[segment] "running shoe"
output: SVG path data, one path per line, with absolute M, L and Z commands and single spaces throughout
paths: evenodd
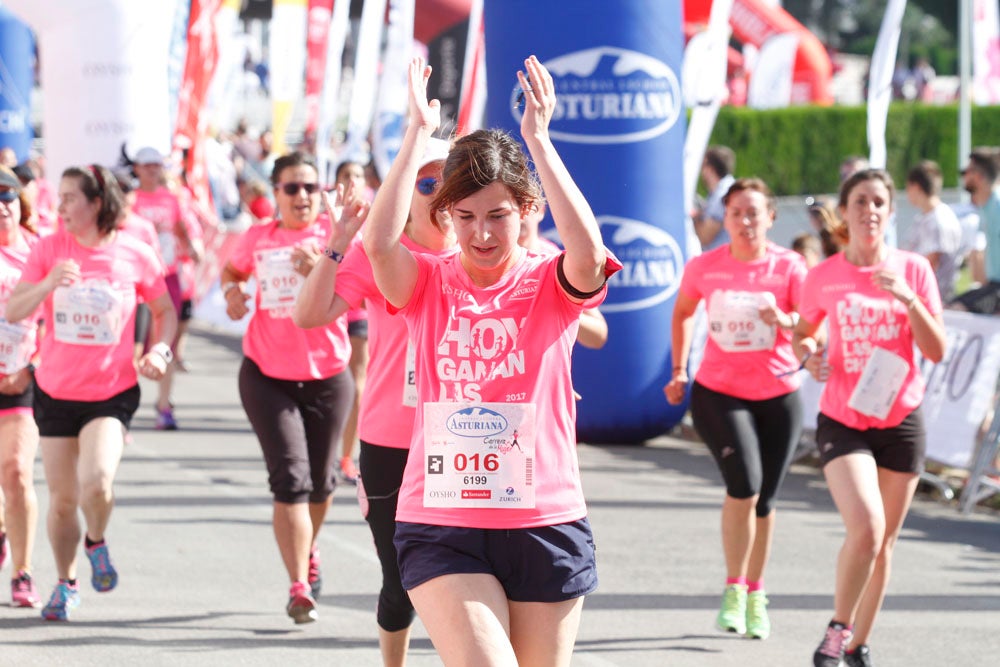
M 867 645 L 862 644 L 856 647 L 853 651 L 845 652 L 844 659 L 844 663 L 846 667 L 873 667 L 870 649 Z
M 295 624 L 302 624 L 312 622 L 318 620 L 318 613 L 316 607 L 316 602 L 310 593 L 309 585 L 302 582 L 296 582 L 292 584 L 289 593 L 289 600 L 286 609 L 288 616 L 295 620 Z
M 156 409 L 157 414 L 156 418 L 155 427 L 156 430 L 164 430 L 171 431 L 178 430 L 178 426 L 173 413 L 172 406 L 164 410 Z
M 309 557 L 308 582 L 311 589 L 311 594 L 314 599 L 318 599 L 322 588 L 323 579 L 322 578 L 320 558 L 318 547 L 314 547 L 310 552 Z
M 832 620 L 827 629 L 823 640 L 814 653 L 813 659 L 815 667 L 839 667 L 844 657 L 846 647 L 851 639 L 852 633 L 844 624 Z
M 770 635 L 771 627 L 767 611 L 768 600 L 763 590 L 758 590 L 749 593 L 747 597 L 746 626 L 746 636 L 750 638 L 759 639 L 765 639 Z
M 716 620 L 716 625 L 720 630 L 742 634 L 746 634 L 747 596 L 747 585 L 731 584 L 726 587 L 723 595 L 722 604 Z
M 0 532 L 0 570 L 5 562 L 7 554 L 7 544 L 6 535 L 4 532 Z
M 48 602 L 42 611 L 42 619 L 53 621 L 67 621 L 69 611 L 79 606 L 80 602 L 80 597 L 78 585 L 70 585 L 66 580 L 60 580 L 56 586 Z
M 32 608 L 37 607 L 40 603 L 40 599 L 33 581 L 29 573 L 23 570 L 19 570 L 16 577 L 11 580 L 12 606 L 24 608 Z
M 86 552 L 92 567 L 92 584 L 95 590 L 99 592 L 107 592 L 113 590 L 117 584 L 118 578 L 117 573 L 110 559 L 108 548 L 105 542 L 86 548 Z
M 353 460 L 349 457 L 343 457 L 340 462 L 340 477 L 346 482 L 350 484 L 357 484 L 359 476 L 359 472 Z

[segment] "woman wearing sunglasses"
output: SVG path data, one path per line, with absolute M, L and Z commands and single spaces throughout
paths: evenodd
M 0 490 L 0 567 L 3 563 L 9 543 L 12 561 L 11 604 L 16 607 L 34 607 L 41 602 L 30 572 L 37 521 L 37 500 L 33 480 L 33 464 L 39 441 L 38 429 L 33 418 L 33 394 L 32 361 L 36 354 L 39 310 L 22 322 L 8 322 L 2 318 L 2 311 L 9 295 L 17 283 L 31 249 L 39 241 L 33 225 L 30 205 L 17 175 L 5 166 L 0 166 L 0 339 L 3 343 L 0 347 Z
M 358 231 L 356 227 L 347 228 L 333 214 L 334 226 L 327 248 L 346 255 L 342 264 L 323 262 L 310 274 L 296 304 L 295 322 L 304 327 L 321 326 L 339 317 L 349 309 L 367 303 L 369 322 L 369 359 L 366 385 L 361 397 L 359 421 L 361 478 L 358 491 L 363 513 L 370 528 L 382 570 L 382 582 L 377 609 L 377 622 L 383 663 L 387 667 L 401 667 L 406 663 L 411 625 L 415 616 L 413 606 L 401 583 L 396 550 L 393 543 L 398 496 L 408 455 L 416 412 L 415 358 L 404 319 L 390 314 L 375 283 L 371 264 L 360 240 L 352 241 L 350 253 L 345 250 Z M 444 257 L 457 252 L 455 235 L 449 218 L 443 215 L 437 223 L 432 220 L 430 204 L 440 184 L 442 169 L 450 147 L 445 140 L 430 138 L 418 163 L 416 183 L 406 191 L 409 211 L 402 242 L 413 251 Z M 348 199 L 363 193 L 363 186 L 356 185 L 345 193 Z
M 417 57 L 409 68 L 409 123 L 399 154 L 373 204 L 363 238 L 377 284 L 391 310 L 406 320 L 415 351 L 416 409 L 413 438 L 399 494 L 395 540 L 402 582 L 445 665 L 570 664 L 585 596 L 597 587 L 593 542 L 576 459 L 575 406 L 570 374 L 570 356 L 582 309 L 598 305 L 606 294 L 606 279 L 621 267 L 603 246 L 596 219 L 553 146 L 547 127 L 555 109 L 554 82 L 534 55 L 517 76 L 526 94 L 521 129 L 535 172 L 516 138 L 500 130 L 479 130 L 454 140 L 444 167 L 443 180 L 430 203 L 432 220 L 442 221 L 446 211 L 454 226 L 460 252 L 442 257 L 412 251 L 405 240 L 410 183 L 418 179 L 419 158 L 440 123 L 440 102 L 427 99 L 426 86 L 431 70 Z M 532 255 L 518 245 L 520 221 L 540 199 L 543 188 L 566 251 L 557 256 Z
M 230 318 L 237 321 L 248 314 L 247 302 L 253 297 L 255 306 L 243 342 L 244 359 L 238 376 L 241 401 L 262 448 L 273 498 L 273 528 L 278 548 L 291 583 L 285 612 L 298 624 L 317 620 L 316 600 L 322 586 L 317 541 L 336 483 L 334 468 L 337 448 L 354 395 L 354 382 L 347 369 L 350 351 L 345 317 L 306 331 L 296 326 L 292 319 L 293 306 L 306 278 L 318 262 L 328 262 L 321 249 L 330 235 L 330 219 L 321 212 L 321 194 L 315 162 L 308 156 L 298 151 L 276 159 L 272 175 L 278 218 L 268 223 L 252 227 L 243 234 L 220 276 Z M 257 279 L 254 296 L 245 292 L 250 277 Z M 349 211 L 362 219 L 367 207 L 360 204 Z
M 114 502 L 113 480 L 124 449 L 125 435 L 141 399 L 136 371 L 152 381 L 161 379 L 172 359 L 170 347 L 178 322 L 164 280 L 162 263 L 150 247 L 118 230 L 124 200 L 113 173 L 103 167 L 94 165 L 64 170 L 59 188 L 59 213 L 64 230 L 39 240 L 29 255 L 20 279 L 7 303 L 6 320 L 21 321 L 43 305 L 46 325 L 40 348 L 41 363 L 36 371 L 33 410 L 40 434 L 42 456 L 49 493 L 48 530 L 59 580 L 41 615 L 47 620 L 68 620 L 69 611 L 81 603 L 75 564 L 81 536 L 78 514 L 81 510 L 85 519 L 84 546 L 92 567 L 91 585 L 99 592 L 110 592 L 119 581 L 105 539 Z M 153 338 L 158 341 L 134 364 L 134 332 L 137 301 L 148 303 L 153 319 Z
M 690 392 L 693 424 L 715 459 L 727 489 L 722 508 L 722 544 L 727 574 L 721 606 L 715 622 L 719 629 L 758 639 L 767 638 L 771 631 L 763 582 L 775 524 L 774 502 L 800 436 L 803 413 L 798 393 L 800 379 L 791 345 L 791 332 L 797 320 L 796 308 L 807 271 L 803 257 L 766 240 L 776 214 L 770 190 L 760 178 L 737 179 L 722 199 L 725 209 L 723 224 L 731 242 L 691 259 L 685 267 L 674 308 L 672 323 L 673 376 L 663 390 L 670 404 L 681 404 L 690 383 L 687 368 L 696 310 L 700 301 L 706 300 L 709 331 L 703 359 Z

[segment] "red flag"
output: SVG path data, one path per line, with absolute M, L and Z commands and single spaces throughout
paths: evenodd
M 307 19 L 307 51 L 305 87 L 305 101 L 306 105 L 305 130 L 307 136 L 315 136 L 319 124 L 320 104 L 327 63 L 327 48 L 334 0 L 309 0 Z
M 188 184 L 197 200 L 211 209 L 211 196 L 205 160 L 204 142 L 209 118 L 206 107 L 207 94 L 218 59 L 218 43 L 214 25 L 214 20 L 223 0 L 192 0 L 189 17 L 186 58 L 183 78 L 179 94 L 177 121 L 173 144 L 175 152 L 187 148 L 188 152 L 185 162 Z

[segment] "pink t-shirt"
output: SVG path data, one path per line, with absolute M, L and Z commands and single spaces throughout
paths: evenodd
M 889 293 L 874 286 L 871 281 L 875 271 L 885 268 L 902 276 L 932 314 L 939 315 L 942 309 L 937 283 L 929 263 L 924 257 L 906 251 L 891 250 L 883 262 L 869 268 L 851 265 L 840 252 L 813 268 L 805 281 L 800 308 L 801 317 L 811 323 L 818 323 L 829 316 L 829 337 L 827 359 L 832 369 L 820 399 L 820 412 L 854 429 L 889 428 L 899 425 L 905 417 L 920 405 L 924 394 L 924 381 L 914 361 L 914 341 L 906 306 Z M 877 347 L 893 354 L 900 369 L 896 383 L 900 390 L 883 418 L 860 412 L 848 405 L 864 370 Z M 892 368 L 884 362 L 879 366 Z
M 576 452 L 575 422 L 576 410 L 569 364 L 582 310 L 602 303 L 606 289 L 583 304 L 572 303 L 558 284 L 556 273 L 557 257 L 526 253 L 496 284 L 484 289 L 473 285 L 455 253 L 445 258 L 416 253 L 419 274 L 411 300 L 403 310 L 415 346 L 418 404 L 410 453 L 399 495 L 397 520 L 437 525 L 509 529 L 551 525 L 578 520 L 586 515 Z M 442 452 L 449 457 L 452 427 L 464 434 L 461 446 L 477 448 L 475 454 L 455 454 L 453 470 L 488 471 L 498 462 L 501 472 L 523 465 L 527 472 L 519 488 L 500 489 L 485 498 L 492 507 L 472 507 L 465 499 L 484 499 L 485 490 L 474 485 L 486 482 L 486 475 L 450 476 L 450 484 L 465 486 L 450 492 L 432 491 L 442 478 L 430 478 L 441 469 Z M 612 276 L 621 266 L 609 251 L 606 273 Z M 473 435 L 484 418 L 490 421 L 481 441 Z M 445 502 L 465 506 L 439 507 L 433 499 L 452 493 Z M 533 506 L 500 504 L 511 499 L 520 503 L 533 494 Z M 497 439 L 495 425 L 502 424 L 504 438 Z M 520 419 L 534 411 L 535 420 Z M 495 422 L 491 416 L 507 413 Z M 430 490 L 425 502 L 425 482 Z
M 159 240 L 156 229 L 152 222 L 132 212 L 128 212 L 119 227 L 120 231 L 133 237 L 147 244 L 159 255 Z
M 807 270 L 804 259 L 797 253 L 768 242 L 766 255 L 760 259 L 747 262 L 739 261 L 732 256 L 728 245 L 719 247 L 692 258 L 685 267 L 679 289 L 687 298 L 705 300 L 709 323 L 709 331 L 703 359 L 696 376 L 698 383 L 714 391 L 747 400 L 765 400 L 790 393 L 799 387 L 801 380 L 798 373 L 789 373 L 799 366 L 791 346 L 791 331 L 777 327 L 768 327 L 760 319 L 756 312 L 764 301 L 771 301 L 784 312 L 795 311 Z
M 22 281 L 32 284 L 40 283 L 58 262 L 71 259 L 79 263 L 82 280 L 70 288 L 57 288 L 43 300 L 46 325 L 41 344 L 41 364 L 36 372 L 36 383 L 49 395 L 60 400 L 99 401 L 109 398 L 137 384 L 137 373 L 133 362 L 135 313 L 138 298 L 150 302 L 166 292 L 160 261 L 148 246 L 125 234 L 117 233 L 109 243 L 93 248 L 84 247 L 69 233 L 62 231 L 40 240 L 29 256 L 22 275 Z
M 353 307 L 359 307 L 366 301 L 374 307 L 368 309 L 369 330 L 368 337 L 369 358 L 365 386 L 361 398 L 358 427 L 359 437 L 366 442 L 380 446 L 405 449 L 410 447 L 416 410 L 415 358 L 409 354 L 408 329 L 403 317 L 391 314 L 386 310 L 384 298 L 376 286 L 370 262 L 360 240 L 354 240 L 337 272 L 336 293 Z M 415 253 L 427 253 L 441 257 L 457 253 L 457 247 L 441 251 L 432 251 L 417 244 L 404 234 L 401 243 Z
M 177 273 L 180 251 L 180 242 L 178 236 L 178 225 L 185 225 L 190 234 L 190 225 L 187 225 L 183 211 L 178 198 L 165 187 L 161 186 L 151 193 L 137 188 L 135 203 L 132 208 L 135 213 L 153 223 L 159 239 L 160 253 L 169 275 Z
M 26 319 L 16 323 L 8 323 L 3 315 L 11 293 L 20 280 L 22 272 L 30 252 L 38 242 L 38 236 L 22 229 L 17 243 L 0 247 L 0 377 L 13 373 L 27 366 L 31 359 L 37 351 L 37 331 L 42 312 L 41 307 Z
M 306 278 L 294 270 L 290 257 L 292 248 L 312 242 L 322 248 L 330 234 L 329 219 L 321 215 L 314 224 L 300 230 L 281 228 L 278 220 L 249 228 L 238 241 L 228 261 L 241 273 L 254 274 L 257 279 L 255 302 L 256 308 L 249 323 L 243 342 L 243 353 L 256 363 L 267 377 L 296 381 L 326 379 L 343 371 L 348 363 L 351 351 L 344 316 L 325 326 L 306 329 L 298 328 L 292 320 L 293 304 Z

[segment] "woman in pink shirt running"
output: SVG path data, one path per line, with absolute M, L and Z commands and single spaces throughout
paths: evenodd
M 46 620 L 67 620 L 69 611 L 81 602 L 76 579 L 76 557 L 81 535 L 78 514 L 82 509 L 86 526 L 83 543 L 93 569 L 91 583 L 99 593 L 114 589 L 119 577 L 111 562 L 105 537 L 113 505 L 113 480 L 123 452 L 125 435 L 141 398 L 133 347 L 136 305 L 141 298 L 151 308 L 156 342 L 139 361 L 138 372 L 152 380 L 160 380 L 172 358 L 169 342 L 176 331 L 176 318 L 163 277 L 162 265 L 150 247 L 117 230 L 124 199 L 112 173 L 104 167 L 93 165 L 85 168 L 69 167 L 63 174 L 59 188 L 59 211 L 65 229 L 40 240 L 34 247 L 5 310 L 8 321 L 20 321 L 43 305 L 46 325 L 40 348 L 41 363 L 35 374 L 34 416 L 41 436 L 41 450 L 49 492 L 48 528 L 59 580 L 42 614 Z
M 680 404 L 690 384 L 687 369 L 695 312 L 700 301 L 706 300 L 709 331 L 704 356 L 691 390 L 691 413 L 695 428 L 711 452 L 726 484 L 726 494 L 722 509 L 722 533 L 727 579 L 716 624 L 720 629 L 763 640 L 771 633 L 763 581 L 776 520 L 775 499 L 800 436 L 802 418 L 797 365 L 791 346 L 791 332 L 798 317 L 796 310 L 807 269 L 800 255 L 769 242 L 765 235 L 776 217 L 772 193 L 761 179 L 747 178 L 736 180 L 722 199 L 725 209 L 723 224 L 731 242 L 693 258 L 686 265 L 674 307 L 672 324 L 673 378 L 664 389 L 669 403 Z
M 276 159 L 272 175 L 278 217 L 271 222 L 251 227 L 241 237 L 220 277 L 230 319 L 239 320 L 249 312 L 246 302 L 253 298 L 256 304 L 243 341 L 244 359 L 239 372 L 240 399 L 262 449 L 273 499 L 273 532 L 291 584 L 285 612 L 298 624 L 318 619 L 317 600 L 322 584 L 317 541 L 335 489 L 335 454 L 354 395 L 354 382 L 347 368 L 350 352 L 345 317 L 309 330 L 296 326 L 292 318 L 296 298 L 306 278 L 318 263 L 329 261 L 320 250 L 330 235 L 331 221 L 321 213 L 321 195 L 317 169 L 312 157 L 298 151 Z M 358 225 L 367 211 L 367 204 L 354 201 L 345 214 Z M 245 292 L 250 276 L 257 278 L 255 295 Z
M 38 312 L 22 322 L 9 322 L 0 317 L 0 489 L 0 565 L 2 567 L 9 543 L 12 561 L 11 604 L 16 607 L 33 607 L 41 602 L 31 575 L 31 562 L 37 522 L 37 501 L 33 479 L 34 458 L 38 447 L 38 430 L 33 418 L 33 360 L 37 351 Z M 19 279 L 30 250 L 38 239 L 31 221 L 31 208 L 16 175 L 5 166 L 0 166 L 0 309 L 4 306 Z
M 517 75 L 526 97 L 521 130 L 567 251 L 551 258 L 529 254 L 517 244 L 520 222 L 542 193 L 518 141 L 500 130 L 479 130 L 454 141 L 444 168 L 444 179 L 431 204 L 434 217 L 446 210 L 454 224 L 461 252 L 443 258 L 411 251 L 401 239 L 406 224 L 410 184 L 416 180 L 419 155 L 440 124 L 440 103 L 425 96 L 430 69 L 417 57 L 409 69 L 409 123 L 399 154 L 375 200 L 363 238 L 377 284 L 391 310 L 405 317 L 416 354 L 417 411 L 413 438 L 400 492 L 395 540 L 403 584 L 445 665 L 569 664 L 585 596 L 597 586 L 594 548 L 576 460 L 575 407 L 570 374 L 570 354 L 582 309 L 597 305 L 606 293 L 606 278 L 620 267 L 603 246 L 596 219 L 553 146 L 547 129 L 555 107 L 554 83 L 548 72 L 533 55 Z
M 894 207 L 894 187 L 890 176 L 882 170 L 870 169 L 855 173 L 841 185 L 838 212 L 847 230 L 848 242 L 844 250 L 815 267 L 807 276 L 800 304 L 801 318 L 792 337 L 797 357 L 817 380 L 826 383 L 821 397 L 816 439 L 828 487 L 844 523 L 846 535 L 837 560 L 833 617 L 814 656 L 814 667 L 869 667 L 873 663 L 867 642 L 887 588 L 893 550 L 923 467 L 926 433 L 920 409 L 925 386 L 915 360 L 914 343 L 926 359 L 938 363 L 945 353 L 945 334 L 936 279 L 929 263 L 923 256 L 891 248 L 885 242 L 884 233 Z M 824 320 L 828 321 L 829 345 L 825 347 L 815 339 Z
M 323 326 L 355 308 L 367 307 L 370 355 L 365 386 L 361 397 L 358 423 L 360 472 L 358 494 L 362 512 L 370 529 L 383 574 L 376 612 L 380 647 L 385 667 L 404 667 L 407 657 L 411 625 L 415 617 L 414 608 L 400 580 L 397 551 L 393 543 L 398 496 L 411 442 L 416 412 L 415 358 L 404 319 L 389 313 L 375 282 L 372 266 L 354 227 L 349 228 L 332 213 L 333 227 L 327 246 L 328 255 L 346 254 L 343 262 L 323 262 L 311 272 L 296 303 L 295 321 L 301 327 Z M 418 165 L 418 172 L 410 194 L 408 219 L 402 240 L 412 251 L 444 256 L 457 252 L 454 230 L 447 216 L 433 222 L 430 205 L 441 181 L 442 170 L 450 145 L 442 139 L 430 138 Z M 348 199 L 364 195 L 364 181 L 342 184 Z

